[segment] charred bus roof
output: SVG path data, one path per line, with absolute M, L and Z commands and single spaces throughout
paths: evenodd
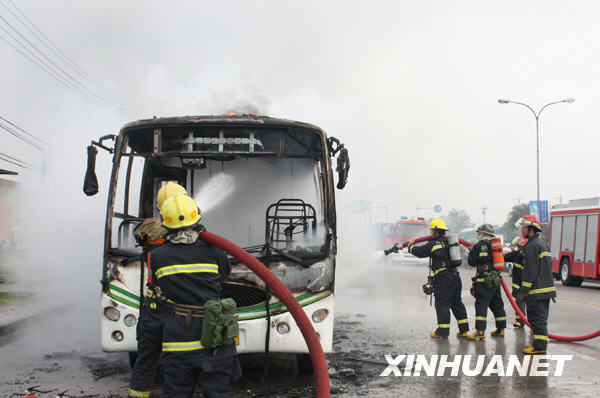
M 218 126 L 225 125 L 256 126 L 258 125 L 284 127 L 291 127 L 309 129 L 323 136 L 326 136 L 323 130 L 317 126 L 309 123 L 300 122 L 287 119 L 274 118 L 266 116 L 245 115 L 215 115 L 193 116 L 164 117 L 148 119 L 141 119 L 124 125 L 121 131 L 125 132 L 136 129 L 143 128 L 150 128 L 187 125 L 191 126 L 198 125 L 213 125 Z
M 264 116 L 244 115 L 214 115 L 212 116 L 191 116 L 156 118 L 140 120 L 126 124 L 121 130 L 120 135 L 129 137 L 128 144 L 136 153 L 199 152 L 229 152 L 246 153 L 251 152 L 264 153 L 280 153 L 287 152 L 287 145 L 284 141 L 274 144 L 275 137 L 269 136 L 269 132 L 277 132 L 277 136 L 284 133 L 290 137 L 290 149 L 294 154 L 320 157 L 322 153 L 326 153 L 327 145 L 327 138 L 325 132 L 317 126 L 307 123 Z M 293 150 L 292 146 L 297 146 L 299 150 Z M 264 136 L 255 137 L 254 133 Z M 219 149 L 214 148 L 220 143 Z M 244 150 L 239 146 L 245 145 Z M 228 148 L 224 149 L 223 144 Z

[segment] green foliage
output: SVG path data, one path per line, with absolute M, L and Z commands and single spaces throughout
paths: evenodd
M 449 230 L 456 233 L 466 228 L 469 228 L 473 226 L 470 216 L 464 210 L 458 209 L 453 209 L 449 211 L 448 215 L 445 217 L 445 221 Z

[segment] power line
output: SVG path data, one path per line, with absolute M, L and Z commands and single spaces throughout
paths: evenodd
M 0 35 L 0 39 L 6 43 L 23 56 L 39 68 L 48 74 L 60 83 L 64 85 L 71 90 L 77 94 L 82 96 L 88 100 L 98 105 L 102 105 L 86 94 L 85 93 L 78 91 L 76 87 L 75 87 L 63 78 L 52 71 L 47 69 L 39 63 L 34 60 L 29 56 L 22 51 L 4 37 Z M 6 31 L 1 25 L 0 29 Z M 31 54 L 37 58 L 40 58 L 34 55 L 36 54 Z M 31 50 L 25 49 L 31 53 Z M 19 41 L 19 44 L 23 45 Z M 11 36 L 8 31 L 9 36 Z
M 22 161 L 9 155 L 0 152 L 0 159 L 26 169 L 37 169 L 41 170 L 41 168 L 30 163 Z
M 66 83 L 72 86 L 79 91 L 81 95 L 85 94 L 89 99 L 93 99 L 94 93 L 90 94 L 86 93 L 90 91 L 61 68 L 56 66 L 55 62 L 51 60 L 34 45 L 3 17 L 0 14 L 0 19 L 19 35 L 22 39 L 51 63 L 65 76 L 63 76 L 50 65 L 36 54 L 5 28 L 0 25 L 0 27 L 7 35 L 21 46 L 27 52 L 50 70 Z M 101 104 L 96 100 L 94 100 L 98 105 Z M 23 55 L 23 52 L 18 51 Z
M 0 128 L 6 131 L 17 138 L 23 141 L 37 149 L 43 152 L 44 148 L 24 136 L 14 129 L 2 123 L 0 123 Z
M 110 93 L 98 82 L 87 73 L 78 65 L 38 28 L 16 4 L 12 0 L 8 0 L 11 4 L 29 24 L 34 30 L 33 30 L 26 24 L 11 10 L 4 3 L 0 1 L 0 3 L 40 41 L 58 57 L 62 59 L 67 64 L 77 73 L 82 77 L 102 91 L 106 94 L 110 96 Z M 46 40 L 42 40 L 35 32 L 36 31 Z
M 11 126 L 25 134 L 39 142 L 45 145 L 49 145 L 46 142 L 40 139 L 22 128 L 16 125 L 10 121 L 0 116 L 0 120 L 1 120 L 7 123 Z

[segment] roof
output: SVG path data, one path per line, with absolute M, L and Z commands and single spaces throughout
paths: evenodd
M 0 169 L 0 175 L 18 175 L 18 173 L 13 171 L 2 169 Z
M 122 131 L 143 128 L 189 125 L 230 125 L 251 126 L 262 125 L 267 126 L 290 127 L 310 129 L 323 135 L 325 134 L 322 129 L 315 125 L 286 119 L 274 118 L 266 116 L 240 115 L 215 115 L 193 116 L 164 117 L 148 119 L 143 119 L 131 122 L 123 126 Z
M 571 212 L 575 212 L 579 213 L 587 211 L 593 211 L 597 212 L 600 208 L 600 197 L 595 197 L 591 198 L 578 199 L 570 200 L 568 204 L 563 204 L 554 206 L 551 210 L 551 213 L 562 214 L 567 214 Z

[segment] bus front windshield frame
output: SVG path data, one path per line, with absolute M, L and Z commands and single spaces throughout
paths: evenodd
M 134 227 L 144 218 L 158 216 L 155 199 L 157 190 L 168 181 L 175 181 L 185 186 L 199 204 L 203 213 L 203 222 L 210 231 L 228 237 L 240 246 L 263 245 L 267 243 L 280 250 L 295 252 L 301 256 L 329 256 L 332 230 L 328 222 L 328 163 L 320 140 L 315 139 L 316 134 L 310 133 L 308 137 L 297 131 L 272 130 L 267 131 L 229 130 L 229 134 L 237 137 L 237 147 L 220 144 L 228 136 L 222 134 L 208 144 L 204 140 L 190 148 L 188 144 L 193 134 L 184 135 L 181 129 L 175 129 L 177 139 L 169 140 L 165 131 L 160 132 L 162 142 L 171 142 L 169 149 L 175 149 L 173 142 L 186 145 L 186 151 L 152 152 L 138 152 L 147 148 L 147 136 L 141 136 L 139 131 L 122 135 L 116 154 L 112 180 L 107 223 L 107 249 L 134 254 L 139 252 L 132 237 L 124 239 L 123 234 L 132 235 Z M 289 216 L 285 209 L 275 208 L 270 220 L 289 224 L 281 229 L 279 239 L 269 239 L 269 232 L 277 228 L 269 222 L 268 209 L 282 200 L 297 200 L 296 207 L 310 214 L 303 220 Z M 118 211 L 122 202 L 139 204 L 136 213 L 125 214 Z M 131 166 L 138 159 L 144 163 L 142 172 L 131 172 Z M 270 152 L 260 152 L 257 144 L 250 153 L 250 143 L 259 143 Z M 235 153 L 213 153 L 215 149 L 237 149 Z M 253 139 L 245 141 L 239 139 L 244 134 Z M 185 159 L 201 159 L 190 165 Z M 177 160 L 175 168 L 169 160 Z M 248 152 L 240 151 L 245 146 Z M 148 137 L 152 132 L 146 131 Z

